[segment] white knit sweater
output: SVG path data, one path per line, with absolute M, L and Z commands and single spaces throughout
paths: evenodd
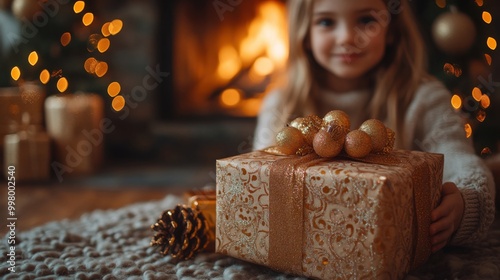
M 491 173 L 487 168 L 482 159 L 475 155 L 471 140 L 466 138 L 464 127 L 464 119 L 450 107 L 450 93 L 438 80 L 422 84 L 416 94 L 405 115 L 402 135 L 398 134 L 399 137 L 404 136 L 404 146 L 399 148 L 445 154 L 443 182 L 450 181 L 455 183 L 461 191 L 465 204 L 465 210 L 461 225 L 450 241 L 452 245 L 460 245 L 475 241 L 483 237 L 489 228 L 494 218 L 495 208 L 494 204 L 495 188 Z M 275 136 L 289 120 L 283 114 L 283 101 L 279 91 L 275 91 L 266 96 L 258 120 L 254 138 L 253 149 L 257 150 L 273 145 Z M 357 128 L 364 120 L 368 119 L 366 107 L 370 99 L 370 92 L 366 90 L 339 94 L 320 92 L 319 96 L 321 107 L 317 115 L 321 116 L 334 109 L 343 110 L 351 117 L 351 129 Z

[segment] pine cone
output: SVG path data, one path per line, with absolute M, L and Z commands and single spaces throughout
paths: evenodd
M 166 255 L 168 254 L 175 258 L 186 260 L 191 258 L 197 252 L 206 248 L 209 242 L 209 226 L 203 214 L 197 210 L 183 205 L 178 205 L 173 209 L 164 211 L 156 223 L 151 226 L 152 230 L 156 231 L 150 245 L 160 247 L 162 254 Z

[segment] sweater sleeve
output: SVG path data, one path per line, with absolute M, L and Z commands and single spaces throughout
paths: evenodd
M 264 98 L 259 115 L 258 115 L 256 128 L 254 133 L 253 150 L 258 150 L 263 149 L 275 144 L 275 135 L 287 124 L 287 118 L 284 114 L 282 96 L 280 91 L 272 91 Z
M 461 224 L 458 229 L 452 237 L 450 245 L 460 245 L 477 241 L 485 235 L 494 219 L 495 208 L 494 204 L 495 190 L 492 174 L 486 166 L 483 160 L 476 155 L 471 140 L 466 137 L 464 129 L 464 121 L 460 115 L 452 109 L 449 102 L 450 94 L 440 82 L 434 81 L 423 85 L 417 93 L 407 113 L 406 123 L 408 127 L 414 128 L 411 148 L 431 152 L 444 154 L 444 167 L 443 182 L 449 181 L 455 183 L 461 192 L 464 202 L 464 213 Z

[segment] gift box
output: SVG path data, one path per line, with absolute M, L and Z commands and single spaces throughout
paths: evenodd
M 431 253 L 431 247 L 429 234 L 430 212 L 439 203 L 443 168 L 443 155 L 412 151 L 396 150 L 388 154 L 382 155 L 371 154 L 361 159 L 337 158 L 332 159 L 320 158 L 314 154 L 303 156 L 280 156 L 258 151 L 218 160 L 216 164 L 216 251 L 230 256 L 266 266 L 282 272 L 320 279 L 400 279 L 410 270 L 425 262 Z

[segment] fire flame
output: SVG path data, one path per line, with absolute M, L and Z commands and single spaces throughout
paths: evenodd
M 259 7 L 257 15 L 249 25 L 247 37 L 242 40 L 239 46 L 226 45 L 219 50 L 219 64 L 217 73 L 221 79 L 228 80 L 232 78 L 246 65 L 252 65 L 252 72 L 263 77 L 278 69 L 284 67 L 288 55 L 285 12 L 285 8 L 283 4 L 273 1 L 263 2 Z

